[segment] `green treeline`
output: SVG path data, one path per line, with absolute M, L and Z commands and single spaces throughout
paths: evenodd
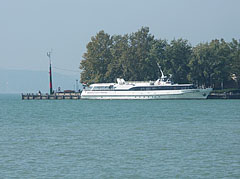
M 111 36 L 103 31 L 96 34 L 87 45 L 87 52 L 83 54 L 83 59 L 80 63 L 81 75 L 81 83 L 115 82 L 117 78 L 123 78 L 128 81 L 146 81 L 158 79 L 160 75 L 157 63 L 161 65 L 165 75 L 172 74 L 172 80 L 176 83 L 193 83 L 199 86 L 204 86 L 208 87 L 221 88 L 223 84 L 227 88 L 231 87 L 233 88 L 240 87 L 240 83 L 237 83 L 237 78 L 240 82 L 240 43 L 234 39 L 230 42 L 225 42 L 223 39 L 219 40 L 213 40 L 209 43 L 201 43 L 193 47 L 187 40 L 181 39 L 174 39 L 169 43 L 165 40 L 159 39 L 155 39 L 153 35 L 149 33 L 149 27 L 143 27 L 136 32 L 131 34 Z

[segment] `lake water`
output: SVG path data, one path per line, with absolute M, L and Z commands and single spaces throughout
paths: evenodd
M 240 100 L 106 100 L 100 101 L 96 100 L 28 101 L 22 101 L 20 95 L 0 95 L 0 178 L 130 178 L 240 178 Z

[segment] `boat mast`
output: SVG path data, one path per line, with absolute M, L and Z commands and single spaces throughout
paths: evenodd
M 161 67 L 158 62 L 157 65 L 159 69 L 159 70 L 161 73 L 161 79 L 164 79 L 165 77 L 162 70 L 161 71 Z
M 52 76 L 51 63 L 51 56 L 52 50 L 51 52 L 47 52 L 47 56 L 49 57 L 49 68 L 50 82 L 50 94 L 53 94 L 52 83 Z

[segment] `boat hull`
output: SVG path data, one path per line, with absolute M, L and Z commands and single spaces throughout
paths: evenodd
M 209 94 L 212 90 L 212 88 L 208 88 L 204 89 L 196 89 L 176 90 L 162 90 L 142 91 L 113 91 L 93 91 L 83 90 L 82 94 L 81 95 L 81 99 L 108 99 L 140 99 L 146 99 L 144 100 L 157 99 L 155 100 L 162 99 L 206 99 Z

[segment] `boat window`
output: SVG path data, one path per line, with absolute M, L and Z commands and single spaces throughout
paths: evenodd
M 134 91 L 139 91 L 154 90 L 176 90 L 191 89 L 195 89 L 196 87 L 195 88 L 192 84 L 191 86 L 162 86 L 146 87 L 134 87 L 129 90 Z
M 113 88 L 114 90 L 113 85 L 109 85 L 111 86 L 94 86 L 92 89 L 92 91 L 106 91 L 113 90 Z

